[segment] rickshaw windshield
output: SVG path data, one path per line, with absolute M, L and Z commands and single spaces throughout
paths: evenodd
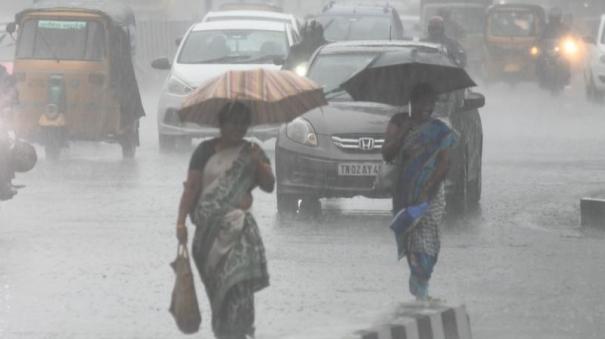
M 536 35 L 535 26 L 536 17 L 533 13 L 525 11 L 507 10 L 498 12 L 492 14 L 489 21 L 490 23 L 490 34 L 494 36 L 507 37 L 528 37 Z
M 19 37 L 17 52 L 17 58 L 24 59 L 76 60 L 87 61 L 101 61 L 105 55 L 105 32 L 103 24 L 96 21 L 74 20 L 52 20 L 34 19 L 27 21 L 22 25 Z

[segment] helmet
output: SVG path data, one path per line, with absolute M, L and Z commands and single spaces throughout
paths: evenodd
M 319 36 L 323 36 L 323 32 L 324 33 L 322 24 L 316 20 L 312 20 L 305 23 L 301 30 L 301 35 L 303 38 L 311 38 Z
M 558 22 L 562 21 L 562 16 L 563 14 L 561 8 L 557 7 L 553 7 L 549 12 L 549 21 L 552 22 Z
M 445 27 L 444 20 L 443 18 L 439 16 L 435 16 L 430 19 L 428 26 L 428 30 L 429 36 L 443 36 L 445 33 Z

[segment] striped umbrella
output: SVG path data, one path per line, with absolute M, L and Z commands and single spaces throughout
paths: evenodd
M 244 103 L 250 108 L 252 116 L 251 125 L 274 124 L 279 124 L 288 122 L 310 110 L 327 104 L 324 94 L 323 89 L 307 78 L 301 77 L 290 71 L 258 69 L 243 71 L 229 71 L 207 82 L 197 89 L 187 97 L 179 113 L 181 120 L 185 122 L 192 122 L 201 125 L 218 127 L 218 113 L 224 105 L 238 101 Z

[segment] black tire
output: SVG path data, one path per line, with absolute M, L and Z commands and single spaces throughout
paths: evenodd
M 299 202 L 299 198 L 294 195 L 289 194 L 277 193 L 277 208 L 279 215 L 285 216 L 289 216 L 294 215 L 298 212 Z
M 321 203 L 319 199 L 314 197 L 303 197 L 300 202 L 299 213 L 300 214 L 306 217 L 310 217 L 315 218 L 321 215 L 322 208 Z
M 453 193 L 448 195 L 447 204 L 448 213 L 449 212 L 459 215 L 463 215 L 467 213 L 469 209 L 469 195 L 468 188 L 469 190 L 468 173 L 468 158 L 465 152 L 463 161 L 464 165 L 462 172 L 460 176 L 455 184 Z
M 605 97 L 605 92 L 601 92 L 597 89 L 595 84 L 594 82 L 594 78 L 591 76 L 586 86 L 586 95 L 588 100 L 592 102 L 598 103 L 602 103 L 604 101 Z

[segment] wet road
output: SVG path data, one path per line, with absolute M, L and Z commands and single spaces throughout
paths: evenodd
M 585 103 L 578 89 L 556 99 L 529 86 L 513 88 L 494 86 L 487 90 L 488 105 L 482 112 L 485 130 L 484 193 L 480 211 L 466 218 L 450 221 L 443 231 L 443 249 L 432 282 L 433 294 L 453 303 L 464 302 L 469 309 L 475 338 L 602 338 L 605 331 L 605 245 L 605 232 L 579 229 L 579 198 L 605 191 L 605 159 L 602 147 L 605 143 L 605 108 Z M 143 144 L 135 161 L 121 161 L 118 146 L 105 144 L 75 144 L 58 164 L 41 159 L 35 171 L 18 177 L 17 182 L 29 185 L 13 201 L 0 205 L 0 338 L 180 338 L 167 308 L 174 277 L 168 264 L 177 252 L 174 231 L 175 213 L 189 154 L 158 155 L 154 116 L 155 104 L 149 99 L 149 117 L 143 121 Z M 389 201 L 358 199 L 324 202 L 325 213 L 318 222 L 278 219 L 275 210 L 275 196 L 257 192 L 254 211 L 263 233 L 270 263 L 272 286 L 257 296 L 258 338 L 333 338 L 372 323 L 397 302 L 409 300 L 406 265 L 396 262 L 393 238 L 387 228 Z M 197 284 L 204 318 L 201 337 L 209 338 L 210 313 L 201 285 Z

